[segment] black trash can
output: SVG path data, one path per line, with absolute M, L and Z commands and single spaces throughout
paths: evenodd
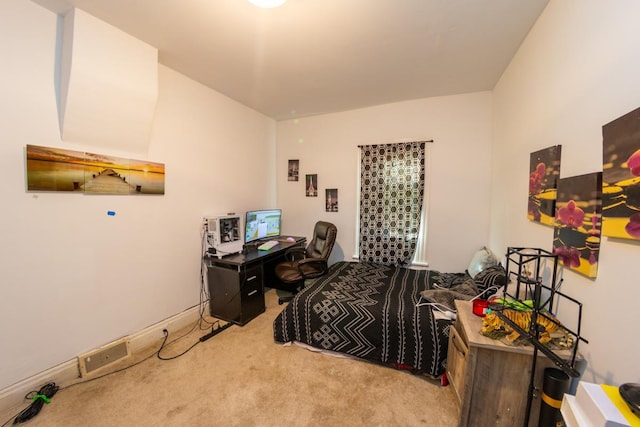
M 544 372 L 543 388 L 541 398 L 539 422 L 539 427 L 562 427 L 565 425 L 560 411 L 562 401 L 564 394 L 568 392 L 570 385 L 570 378 L 566 373 L 559 369 L 553 368 L 546 368 Z

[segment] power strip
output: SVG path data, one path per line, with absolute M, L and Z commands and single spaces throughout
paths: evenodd
M 226 329 L 233 325 L 230 321 L 229 323 L 226 324 L 217 328 L 218 329 L 213 330 L 209 333 L 199 338 L 199 342 L 203 342 L 211 338 Z

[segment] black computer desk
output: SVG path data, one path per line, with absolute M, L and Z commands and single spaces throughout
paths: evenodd
M 279 238 L 279 244 L 266 251 L 258 250 L 256 246 L 250 245 L 243 253 L 228 255 L 221 258 L 213 257 L 207 257 L 204 261 L 207 268 L 207 283 L 209 294 L 209 310 L 212 317 L 235 323 L 242 326 L 265 311 L 264 288 L 277 281 L 274 271 L 276 264 L 284 260 L 285 253 L 290 247 L 306 245 L 306 238 L 293 236 L 294 241 L 289 241 L 284 238 Z

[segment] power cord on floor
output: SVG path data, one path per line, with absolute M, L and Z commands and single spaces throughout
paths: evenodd
M 161 360 L 172 360 L 182 356 L 188 352 L 200 343 L 205 341 L 211 338 L 226 329 L 233 325 L 231 322 L 227 323 L 224 325 L 220 325 L 220 323 L 217 319 L 211 326 L 211 331 L 207 334 L 200 337 L 197 341 L 184 351 L 179 354 L 174 356 L 168 357 L 161 356 L 161 352 L 164 348 L 166 344 L 169 334 L 165 328 L 163 331 L 165 335 L 163 342 L 160 348 L 157 353 L 157 358 Z M 184 337 L 183 336 L 169 343 L 170 344 Z M 217 328 L 215 327 L 217 324 Z
M 161 356 L 161 352 L 164 348 L 166 344 L 169 334 L 167 329 L 163 329 L 164 335 L 164 339 L 162 344 L 156 355 L 159 360 L 164 360 L 164 361 L 176 359 L 176 358 L 180 357 L 185 354 L 192 349 L 202 341 L 197 341 L 188 348 L 183 352 L 177 355 L 169 357 L 165 357 Z M 176 341 L 178 340 L 174 340 L 174 342 Z
M 119 372 L 129 369 L 142 363 L 160 352 L 162 348 L 133 364 L 93 378 L 77 382 L 61 388 L 53 382 L 48 383 L 39 390 L 29 392 L 25 397 L 25 399 L 33 399 L 31 405 L 16 415 L 11 417 L 0 426 L 1 427 L 7 426 L 13 419 L 13 424 L 18 424 L 29 420 L 37 415 L 42 408 L 44 403 L 49 403 L 54 394 L 58 391 L 62 390 L 81 384 L 83 384 L 94 381 Z
M 33 399 L 32 404 L 18 414 L 10 418 L 4 423 L 0 427 L 5 427 L 14 419 L 13 425 L 24 422 L 36 416 L 42 408 L 44 403 L 50 403 L 51 398 L 57 391 L 67 389 L 76 385 L 88 383 L 131 368 L 140 364 L 158 353 L 159 351 L 155 352 L 133 364 L 117 370 L 86 380 L 77 382 L 64 387 L 59 387 L 53 382 L 48 383 L 39 390 L 29 392 L 25 397 L 26 400 Z
M 50 403 L 51 399 L 60 388 L 53 382 L 49 382 L 38 390 L 29 392 L 25 397 L 27 399 L 31 399 L 32 403 L 26 408 L 13 418 L 13 424 L 23 423 L 30 420 L 40 413 L 42 408 L 45 403 Z M 10 419 L 2 425 L 6 425 L 12 420 Z

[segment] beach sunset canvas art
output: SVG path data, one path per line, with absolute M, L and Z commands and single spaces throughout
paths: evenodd
M 27 191 L 64 191 L 97 194 L 164 194 L 164 186 L 165 168 L 164 164 L 142 160 L 135 160 L 99 154 L 32 145 L 26 145 L 26 161 Z

